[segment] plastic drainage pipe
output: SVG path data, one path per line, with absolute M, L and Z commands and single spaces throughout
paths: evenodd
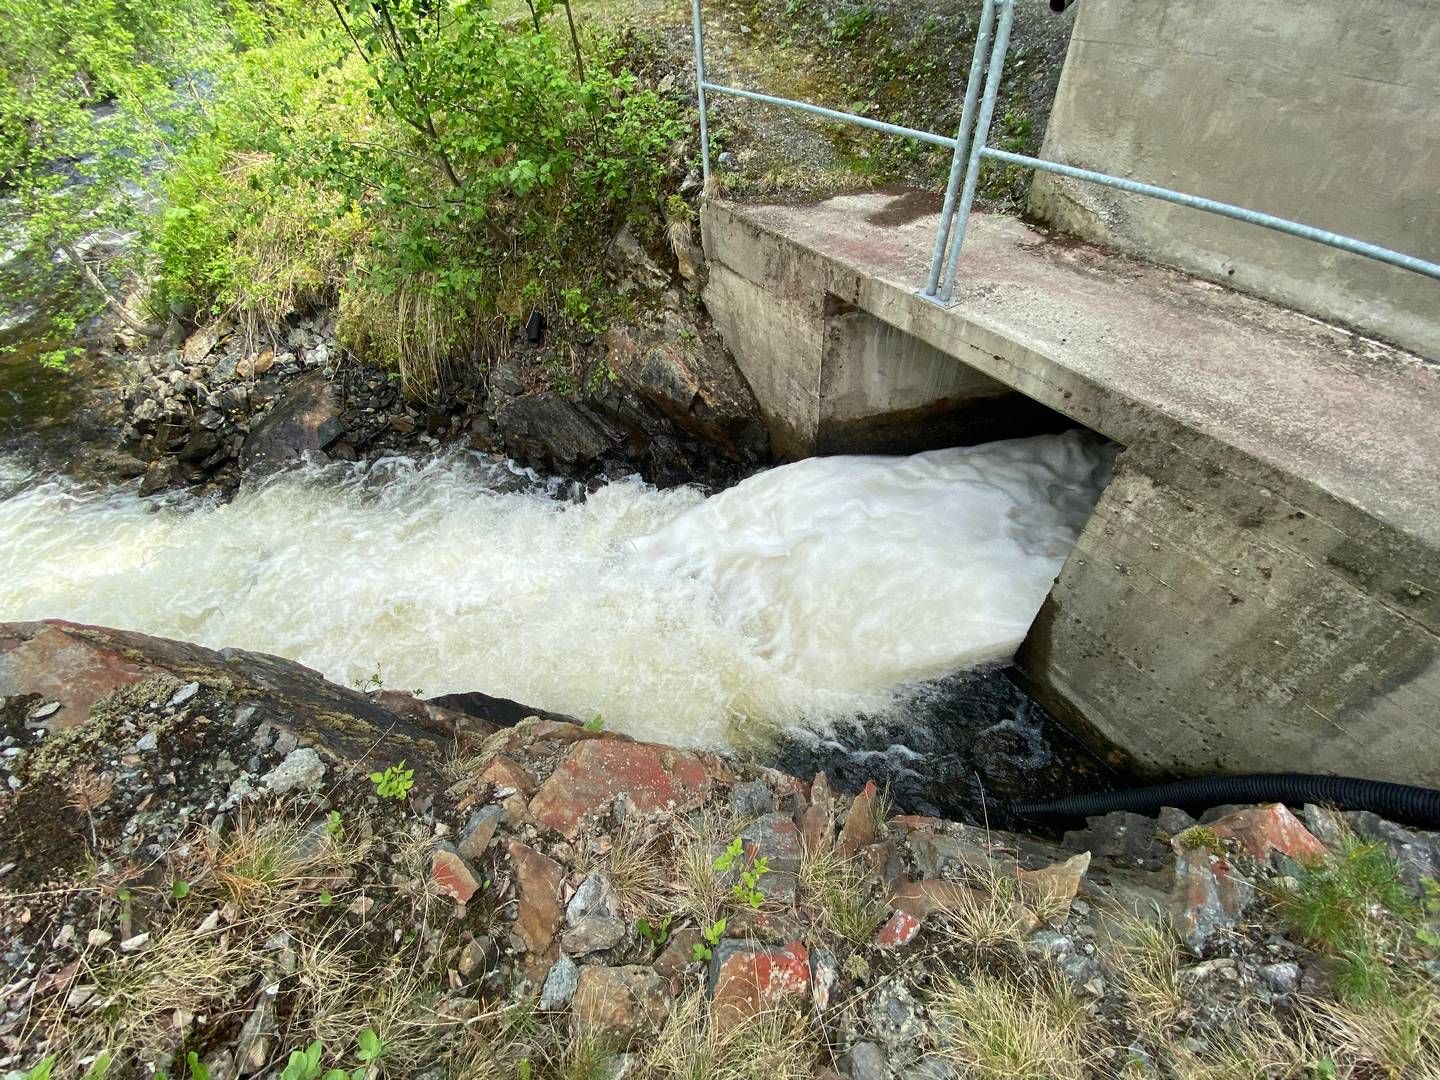
M 1084 795 L 1043 802 L 1013 804 L 1010 810 L 1018 816 L 1083 818 L 1116 811 L 1151 812 L 1166 806 L 1181 808 L 1202 808 L 1234 803 L 1281 802 L 1291 804 L 1316 803 L 1347 810 L 1367 810 L 1389 819 L 1430 827 L 1440 826 L 1440 790 L 1348 777 L 1286 773 L 1242 775 L 1182 780 L 1141 788 Z

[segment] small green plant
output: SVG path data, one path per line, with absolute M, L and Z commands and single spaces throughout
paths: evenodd
M 177 879 L 172 882 L 171 889 L 172 896 L 178 900 L 183 900 L 190 894 L 191 886 L 189 882 L 181 879 Z
M 374 786 L 376 795 L 382 798 L 404 799 L 413 786 L 413 769 L 405 768 L 406 762 L 403 758 L 399 763 L 388 767 L 382 772 L 373 772 L 368 776 Z
M 832 32 L 832 39 L 837 42 L 851 41 L 861 35 L 875 19 L 877 9 L 873 3 L 867 3 L 850 9 L 837 16 Z
M 377 661 L 375 669 L 369 676 L 356 680 L 351 684 L 362 693 L 369 693 L 377 691 L 383 688 L 383 679 L 381 667 Z
M 692 961 L 707 961 L 712 958 L 714 948 L 717 947 L 726 930 L 727 920 L 722 918 L 709 926 L 702 928 L 702 935 L 703 941 L 695 944 L 692 948 Z
M 636 921 L 636 930 L 639 935 L 658 947 L 663 947 L 669 939 L 672 920 L 672 915 L 666 915 L 654 925 L 647 919 L 642 917 Z
M 197 1052 L 192 1050 L 187 1053 L 186 1059 L 190 1080 L 210 1080 L 210 1072 L 201 1060 Z
M 604 726 L 604 718 L 602 714 L 597 714 L 589 720 L 585 722 L 583 726 L 585 730 L 593 732 L 599 732 L 603 730 Z
M 1337 1075 L 1337 1066 L 1333 1059 L 1328 1057 L 1323 1057 L 1312 1063 L 1307 1068 L 1307 1076 L 1312 1080 L 1336 1080 Z
M 1336 988 L 1342 1000 L 1353 1004 L 1379 1001 L 1389 996 L 1393 983 L 1384 945 L 1399 926 L 1412 924 L 1419 911 L 1399 876 L 1396 865 L 1381 845 L 1347 837 L 1333 857 L 1301 869 L 1294 886 L 1280 894 L 1277 905 L 1281 917 L 1310 945 L 1330 953 L 1337 959 Z
M 281 1080 L 319 1080 L 321 1067 L 320 1063 L 323 1050 L 322 1042 L 315 1040 L 306 1049 L 292 1051 L 285 1066 L 280 1075 Z
M 328 836 L 334 841 L 338 841 L 342 838 L 343 832 L 343 825 L 342 818 L 339 812 L 335 810 L 331 810 L 327 816 L 325 824 L 325 830 Z
M 363 1065 L 368 1067 L 376 1064 L 384 1054 L 385 1045 L 373 1029 L 367 1028 L 360 1032 L 357 1038 L 357 1059 Z
M 526 1057 L 520 1059 L 517 1065 L 517 1080 L 533 1080 L 533 1065 L 530 1058 Z
M 769 870 L 767 857 L 754 859 L 740 869 L 740 878 L 732 888 L 733 896 L 751 908 L 758 908 L 764 899 L 764 893 L 759 887 L 759 882 Z M 744 855 L 743 839 L 736 837 L 713 863 L 717 873 L 726 873 L 735 868 L 737 863 Z

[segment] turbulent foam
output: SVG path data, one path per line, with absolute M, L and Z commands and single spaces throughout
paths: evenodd
M 599 713 L 621 731 L 688 744 L 726 744 L 737 725 L 785 725 L 884 710 L 908 683 L 1009 655 L 1023 636 L 1105 482 L 1109 455 L 1094 441 L 1073 433 L 898 457 L 816 458 L 766 471 L 710 499 L 691 489 L 658 491 L 635 480 L 609 484 L 580 501 L 566 499 L 561 485 L 474 455 L 301 469 L 219 505 L 181 498 L 157 508 L 124 489 L 98 491 L 6 474 L 0 486 L 0 619 L 64 618 L 291 656 L 344 683 L 361 681 L 378 669 L 386 685 L 434 694 L 475 689 L 586 717 Z

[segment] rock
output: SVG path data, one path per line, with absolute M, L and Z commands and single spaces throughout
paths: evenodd
M 861 849 L 875 842 L 877 837 L 875 800 L 876 794 L 876 785 L 874 780 L 867 782 L 862 792 L 855 796 L 841 832 L 837 847 L 838 853 L 848 859 Z
M 901 910 L 896 910 L 891 917 L 875 936 L 875 943 L 883 948 L 892 949 L 902 947 L 908 944 L 916 937 L 922 925 L 920 919 Z
M 236 375 L 241 379 L 248 380 L 267 373 L 275 364 L 275 355 L 273 351 L 267 349 L 253 356 L 243 358 L 236 364 Z
M 799 869 L 803 852 L 800 832 L 791 816 L 785 813 L 775 812 L 763 816 L 750 824 L 740 834 L 747 847 L 747 856 L 752 860 L 764 857 L 772 871 L 795 872 Z
M 1276 994 L 1292 994 L 1300 988 L 1302 974 L 1300 964 L 1291 961 L 1268 964 L 1261 966 L 1258 973 L 1262 982 Z
M 59 702 L 49 702 L 32 709 L 27 715 L 27 721 L 38 721 L 47 719 L 59 712 L 62 706 Z
M 589 1032 L 627 1048 L 640 1036 L 655 1033 L 663 1023 L 667 1015 L 670 996 L 665 981 L 648 968 L 640 966 L 611 967 L 587 966 L 581 970 L 572 1005 L 572 1013 L 576 1032 Z
M 571 473 L 621 444 L 623 440 L 623 431 L 581 404 L 554 392 L 522 395 L 504 404 L 496 411 L 495 422 L 508 454 L 522 462 L 543 467 L 551 471 Z
M 1071 902 L 1078 892 L 1091 861 L 1090 853 L 1086 852 L 1072 857 L 1064 862 L 1039 869 L 1018 871 L 1019 888 L 1022 900 L 1032 909 L 1053 919 L 1062 919 L 1069 915 Z
M 552 966 L 544 981 L 539 1002 L 539 1008 L 548 1011 L 554 1011 L 569 1005 L 579 986 L 580 968 L 569 956 L 562 954 Z
M 728 802 L 731 812 L 737 817 L 742 819 L 756 817 L 772 812 L 774 808 L 774 797 L 768 785 L 762 779 L 736 784 L 730 791 Z
M 609 883 L 600 874 L 592 872 L 584 879 L 571 898 L 565 913 L 566 926 L 574 927 L 587 918 L 598 916 L 615 917 L 620 914 L 619 901 Z
M 622 282 L 622 292 L 625 286 L 656 289 L 664 288 L 669 282 L 671 276 L 654 262 L 641 244 L 627 222 L 615 236 L 609 248 L 608 255 Z
M 99 948 L 109 943 L 113 938 L 113 934 L 100 928 L 92 928 L 87 935 L 87 944 L 92 948 Z
M 472 815 L 460 832 L 456 847 L 460 855 L 467 859 L 474 860 L 479 858 L 489 844 L 504 816 L 503 810 L 499 806 L 491 805 L 483 808 Z
M 1325 859 L 1329 853 L 1324 844 L 1314 837 L 1283 803 L 1246 808 L 1213 821 L 1209 827 L 1219 839 L 1232 839 L 1241 845 L 1250 855 L 1262 861 L 1271 861 L 1277 852 L 1303 863 Z
M 451 844 L 440 841 L 432 854 L 431 881 L 437 893 L 451 897 L 461 904 L 466 904 L 481 887 L 481 880 L 467 862 Z
M 1157 815 L 1156 824 L 1158 831 L 1173 837 L 1195 824 L 1195 819 L 1183 810 L 1172 807 L 1162 807 Z
M 241 467 L 248 473 L 262 473 L 281 468 L 310 454 L 322 452 L 346 433 L 341 418 L 343 410 L 338 391 L 320 372 L 313 372 L 293 381 L 268 414 L 254 426 L 245 441 L 241 456 Z
M 834 955 L 828 948 L 816 947 L 811 950 L 811 993 L 815 1009 L 823 1013 L 834 999 L 841 982 L 841 976 L 838 963 Z
M 723 1031 L 761 1012 L 774 1007 L 783 999 L 809 997 L 810 965 L 808 949 L 798 942 L 791 942 L 779 948 L 765 948 L 739 941 L 724 943 L 725 947 L 716 949 L 712 957 L 709 983 L 711 998 L 711 1024 L 718 1031 Z
M 529 796 L 536 790 L 536 783 L 529 771 L 512 759 L 502 754 L 495 754 L 476 775 L 476 779 L 479 783 L 488 784 L 495 789 L 509 789 Z
M 201 685 L 195 681 L 191 681 L 179 689 L 172 695 L 167 704 L 171 708 L 176 708 L 187 703 L 195 697 Z
M 1197 954 L 1216 933 L 1233 927 L 1255 897 L 1254 885 L 1235 873 L 1229 861 L 1204 848 L 1180 851 L 1175 864 L 1175 882 L 1169 902 L 1169 914 L 1173 926 L 1188 948 Z
M 187 440 L 177 455 L 182 461 L 191 462 L 201 462 L 216 452 L 221 445 L 220 436 L 213 431 L 207 431 L 202 429 L 193 433 Z
M 512 841 L 508 846 L 509 856 L 515 868 L 518 893 L 518 904 L 514 932 L 524 948 L 533 953 L 542 954 L 549 949 L 562 922 L 564 912 L 560 902 L 560 892 L 564 878 L 564 870 L 557 862 L 524 844 Z
M 1401 879 L 1416 893 L 1422 892 L 1424 879 L 1440 880 L 1440 832 L 1430 832 L 1407 828 L 1384 819 L 1368 811 L 1347 812 L 1345 820 L 1356 837 L 1382 844 L 1397 865 Z
M 226 693 L 256 709 L 249 722 L 256 727 L 268 722 L 276 731 L 300 733 L 308 744 L 322 748 L 327 759 L 345 763 L 365 760 L 381 737 L 403 743 L 418 776 L 436 773 L 451 740 L 450 733 L 424 726 L 381 707 L 353 689 L 331 684 L 315 671 L 279 657 L 236 649 L 215 650 L 137 633 L 59 622 L 0 623 L 0 697 L 22 694 L 39 696 L 64 707 L 48 722 L 57 731 L 87 722 L 94 707 L 106 698 L 140 681 L 164 676 L 169 688 L 193 681 L 228 688 Z
M 889 1064 L 883 1049 L 875 1043 L 861 1042 L 851 1047 L 841 1059 L 841 1070 L 852 1080 L 887 1080 L 889 1073 Z
M 683 971 L 692 963 L 694 945 L 701 943 L 702 937 L 701 931 L 694 927 L 686 927 L 672 933 L 668 942 L 652 965 L 655 971 L 664 978 L 669 979 Z
M 953 875 L 964 876 L 972 873 L 985 877 L 994 872 L 1009 874 L 1017 869 L 1011 859 L 994 854 L 986 844 L 986 836 L 978 831 L 974 834 L 967 831 L 939 833 L 928 830 L 919 830 L 911 838 L 910 843 L 918 869 L 925 878 L 939 878 Z
M 917 882 L 907 882 L 894 891 L 891 897 L 891 907 L 920 921 L 936 911 L 952 910 L 963 905 L 985 903 L 985 898 L 983 894 L 963 884 L 942 879 L 929 879 Z
M 706 259 L 702 247 L 689 236 L 671 236 L 670 242 L 680 276 L 687 282 L 695 285 L 700 280 L 706 265 Z
M 675 328 L 675 339 L 652 342 L 628 328 L 613 328 L 605 337 L 608 361 L 624 385 L 682 431 L 713 446 L 733 461 L 749 463 L 764 458 L 769 452 L 769 437 L 755 396 L 732 359 L 718 343 L 700 336 L 695 326 L 682 325 Z
M 211 354 L 217 345 L 232 333 L 233 325 L 227 320 L 217 320 L 197 330 L 186 339 L 180 351 L 180 359 L 188 367 L 199 363 Z
M 151 462 L 147 467 L 139 488 L 139 494 L 143 497 L 155 494 L 176 484 L 180 477 L 180 465 L 174 458 L 162 457 Z
M 247 1076 L 263 1069 L 270 1059 L 275 1030 L 274 995 L 262 990 L 255 1005 L 242 1027 L 236 1042 L 236 1065 L 239 1075 Z
M 274 794 L 285 794 L 294 790 L 312 790 L 318 787 L 327 769 L 314 748 L 304 747 L 291 751 L 264 779 L 267 789 Z
M 152 730 L 137 740 L 134 747 L 136 752 L 143 753 L 154 751 L 158 745 L 158 739 L 156 731 Z
M 603 915 L 591 915 L 582 919 L 562 936 L 562 948 L 567 954 L 580 955 L 608 950 L 619 944 L 626 937 L 627 925 L 621 919 Z
M 1101 816 L 1088 818 L 1085 830 L 1065 833 L 1063 845 L 1072 850 L 1089 850 L 1096 857 L 1114 865 L 1156 870 L 1165 867 L 1170 855 L 1167 845 L 1156 834 L 1156 822 L 1146 816 L 1123 811 L 1117 811 Z
M 811 788 L 810 804 L 802 816 L 800 827 L 802 841 L 806 850 L 819 852 L 833 843 L 835 826 L 833 801 L 828 780 L 823 772 L 816 775 Z
M 665 810 L 687 810 L 699 805 L 709 787 L 709 776 L 703 764 L 695 754 L 654 744 L 600 739 L 582 741 L 572 748 L 562 763 L 541 786 L 528 808 L 534 820 L 571 840 L 577 835 L 586 816 L 609 806 L 617 795 L 623 794 L 642 815 Z

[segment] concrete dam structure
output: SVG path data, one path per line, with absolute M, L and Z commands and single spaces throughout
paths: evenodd
M 1418 355 L 1195 277 L 999 217 L 977 215 L 971 222 L 954 304 L 944 307 L 919 296 L 938 219 L 938 198 L 914 193 L 846 195 L 807 206 L 743 205 L 711 199 L 701 215 L 709 269 L 705 302 L 760 400 L 778 451 L 796 457 L 836 452 L 907 451 L 1082 425 L 1124 445 L 1114 475 L 1017 656 L 1034 693 L 1064 721 L 1144 773 L 1315 771 L 1440 786 L 1440 368 Z

